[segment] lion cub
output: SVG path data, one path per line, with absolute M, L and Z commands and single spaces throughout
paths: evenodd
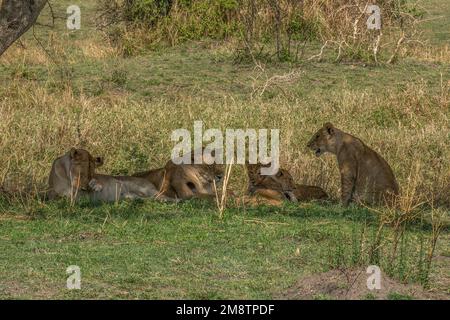
M 315 199 L 327 199 L 328 195 L 320 187 L 295 184 L 292 176 L 287 170 L 280 168 L 276 174 L 272 175 L 262 175 L 261 170 L 262 164 L 246 164 L 247 173 L 249 182 L 248 186 L 247 193 L 254 196 L 258 199 L 264 198 L 263 203 L 274 205 L 280 205 L 284 201 L 298 202 L 299 201 L 307 201 Z
M 399 188 L 396 179 L 390 166 L 379 154 L 367 146 L 359 139 L 334 127 L 331 123 L 325 123 L 310 140 L 307 145 L 318 156 L 326 152 L 336 154 L 341 178 L 341 200 L 344 206 L 347 206 L 352 200 L 365 202 L 370 204 L 391 201 L 394 195 L 399 194 Z

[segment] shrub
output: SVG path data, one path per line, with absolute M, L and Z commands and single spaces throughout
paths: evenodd
M 365 24 L 369 16 L 366 1 L 356 0 L 350 4 L 345 0 L 307 0 L 303 1 L 289 0 L 154 0 L 117 0 L 109 1 L 103 0 L 100 5 L 100 22 L 99 26 L 106 29 L 115 40 L 119 39 L 126 54 L 132 54 L 142 48 L 151 48 L 162 45 L 174 45 L 187 40 L 200 40 L 205 38 L 219 40 L 237 39 L 239 44 L 238 50 L 241 54 L 252 55 L 262 52 L 262 45 L 280 60 L 296 60 L 299 46 L 306 41 L 318 40 L 337 52 L 336 60 L 348 59 L 353 60 L 368 60 L 377 62 L 382 54 L 385 61 L 394 62 L 397 57 L 399 49 L 411 38 L 416 36 L 415 19 L 423 14 L 414 3 L 401 0 L 379 0 L 374 3 L 381 8 L 382 30 L 369 30 Z M 113 26 L 122 25 L 122 28 L 105 28 Z M 322 58 L 322 53 L 316 57 Z

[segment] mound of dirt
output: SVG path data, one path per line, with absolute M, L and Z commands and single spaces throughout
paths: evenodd
M 275 295 L 275 299 L 300 300 L 323 299 L 351 300 L 374 299 L 413 299 L 430 300 L 441 299 L 446 300 L 450 299 L 450 295 L 444 293 L 427 291 L 418 285 L 408 284 L 404 284 L 390 278 L 382 273 L 381 276 L 380 289 L 376 289 L 370 290 L 367 285 L 367 279 L 372 274 L 367 274 L 365 269 L 347 269 L 345 270 L 334 270 L 301 278 L 295 285 L 285 291 Z

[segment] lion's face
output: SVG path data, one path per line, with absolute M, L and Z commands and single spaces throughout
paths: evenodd
M 205 149 L 203 146 L 199 151 L 202 156 L 202 163 L 198 164 L 195 163 L 195 154 L 196 150 L 191 150 L 191 166 L 197 170 L 197 174 L 204 184 L 210 184 L 212 185 L 215 181 L 216 185 L 221 183 L 223 179 L 224 175 L 224 165 L 215 163 L 215 150 L 210 151 L 206 156 L 204 155 Z M 166 168 L 169 164 L 173 164 L 172 159 L 166 164 Z
M 295 188 L 295 184 L 293 178 L 290 173 L 286 170 L 280 168 L 276 174 L 274 175 L 261 175 L 260 182 L 262 184 L 268 188 L 271 189 L 281 191 L 291 191 Z
M 223 166 L 221 165 L 216 164 L 208 165 L 204 164 L 202 165 L 194 165 L 198 171 L 199 178 L 201 178 L 201 181 L 206 185 L 211 185 L 211 186 L 215 183 L 218 187 L 222 182 L 224 174 Z
M 326 152 L 330 152 L 335 153 L 336 147 L 336 143 L 335 130 L 334 126 L 330 123 L 326 123 L 323 127 L 316 132 L 310 140 L 306 146 L 314 151 L 316 156 L 319 156 Z
M 287 170 L 280 168 L 276 174 L 272 175 L 261 175 L 261 169 L 262 165 L 258 164 L 247 164 L 247 170 L 250 183 L 250 191 L 254 191 L 258 187 L 263 188 L 270 189 L 282 192 L 288 192 L 292 191 L 295 187 L 295 183 L 292 176 Z
M 70 175 L 72 183 L 72 187 L 83 190 L 89 190 L 89 183 L 93 178 L 95 174 L 95 169 L 103 164 L 103 159 L 99 157 L 94 158 L 89 152 L 83 149 L 78 149 L 72 148 L 70 152 L 70 157 L 71 161 L 70 166 Z

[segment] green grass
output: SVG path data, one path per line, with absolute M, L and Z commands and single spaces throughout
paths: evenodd
M 249 100 L 252 89 L 253 80 L 258 74 L 251 65 L 233 65 L 233 53 L 228 51 L 222 52 L 207 48 L 199 44 L 189 44 L 189 50 L 183 50 L 178 47 L 166 49 L 160 52 L 151 52 L 144 56 L 132 57 L 127 59 L 112 57 L 100 60 L 82 60 L 58 67 L 42 65 L 31 65 L 23 66 L 18 60 L 16 64 L 0 66 L 0 81 L 9 81 L 12 76 L 18 79 L 33 80 L 50 89 L 59 83 L 48 82 L 49 78 L 60 77 L 61 71 L 68 69 L 73 92 L 77 95 L 97 96 L 106 95 L 111 91 L 127 95 L 130 99 L 140 101 L 157 100 L 162 98 L 171 99 L 193 95 L 211 100 L 219 100 L 226 96 L 231 96 L 235 99 Z M 448 65 L 409 61 L 404 61 L 393 66 L 374 66 L 359 64 L 339 64 L 325 61 L 321 63 L 313 62 L 295 64 L 279 63 L 270 64 L 265 68 L 267 79 L 274 75 L 287 73 L 294 68 L 299 70 L 304 74 L 296 81 L 283 86 L 283 90 L 288 92 L 294 98 L 304 98 L 310 100 L 321 93 L 329 91 L 338 91 L 349 88 L 361 91 L 369 88 L 374 91 L 381 91 L 387 87 L 405 88 L 407 84 L 423 82 L 436 90 L 440 89 L 441 73 L 444 79 L 450 77 Z M 263 98 L 270 100 L 274 97 L 283 95 L 283 91 L 276 87 L 268 89 Z M 262 85 L 266 79 L 264 76 L 257 84 Z M 314 53 L 315 46 L 310 46 L 311 54 Z
M 215 41 L 189 42 L 172 48 L 164 47 L 136 56 L 126 57 L 110 55 L 102 59 L 86 56 L 81 48 L 79 42 L 88 39 L 98 45 L 108 46 L 107 38 L 95 30 L 96 16 L 94 3 L 80 3 L 82 19 L 81 29 L 77 31 L 68 31 L 65 27 L 65 19 L 55 19 L 55 28 L 35 27 L 35 33 L 37 38 L 51 56 L 49 64 L 24 64 L 23 60 L 17 59 L 7 64 L 0 65 L 0 82 L 8 83 L 13 78 L 20 80 L 33 80 L 43 86 L 57 91 L 63 83 L 70 81 L 71 89 L 75 95 L 100 96 L 109 95 L 112 91 L 137 101 L 146 101 L 194 96 L 210 100 L 220 100 L 226 96 L 234 99 L 249 100 L 252 89 L 253 79 L 259 74 L 252 64 L 234 64 L 235 51 Z M 349 87 L 361 91 L 369 88 L 374 91 L 383 91 L 387 87 L 404 88 L 411 83 L 423 82 L 435 90 L 439 90 L 441 74 L 444 80 L 450 77 L 449 64 L 418 61 L 412 57 L 401 60 L 398 64 L 377 66 L 351 62 L 339 64 L 333 62 L 336 55 L 335 51 L 325 51 L 324 61 L 320 62 L 280 63 L 275 61 L 266 65 L 264 77 L 256 83 L 261 84 L 269 77 L 289 72 L 293 68 L 301 70 L 304 74 L 296 81 L 283 85 L 283 89 L 290 97 L 314 101 L 315 97 L 329 91 L 338 92 Z M 423 19 L 429 19 L 421 26 L 426 34 L 425 38 L 442 45 L 449 43 L 447 19 L 443 19 L 450 11 L 448 4 L 441 0 L 435 0 L 431 3 L 426 5 L 427 13 Z M 321 44 L 309 43 L 304 47 L 303 60 L 317 53 L 320 49 Z M 263 98 L 270 100 L 277 96 L 283 96 L 283 91 L 276 87 L 268 89 Z M 70 1 L 60 1 L 53 6 L 56 12 L 64 12 Z M 39 18 L 41 23 L 49 23 L 49 10 L 45 10 Z M 36 47 L 36 40 L 30 31 L 23 38 Z M 60 45 L 67 50 L 63 54 Z
M 352 228 L 361 228 L 365 224 L 370 231 L 377 226 L 371 213 L 356 207 L 345 209 L 334 205 L 320 206 L 311 204 L 299 207 L 292 205 L 281 208 L 264 208 L 243 210 L 231 209 L 226 211 L 224 219 L 219 219 L 214 206 L 206 202 L 192 201 L 179 205 L 163 205 L 152 201 L 126 202 L 116 205 L 103 205 L 97 206 L 85 203 L 70 208 L 65 201 L 48 204 L 33 204 L 33 212 L 26 216 L 20 215 L 23 209 L 19 206 L 9 207 L 7 216 L 1 220 L 0 247 L 0 297 L 5 298 L 147 298 L 154 299 L 168 298 L 219 299 L 268 299 L 286 289 L 300 277 L 330 269 L 330 263 L 337 240 L 350 245 L 353 234 Z M 65 286 L 68 275 L 64 272 L 69 265 L 79 265 L 82 275 L 81 290 L 68 290 Z M 412 237 L 427 233 L 427 228 L 410 227 L 406 233 Z M 412 258 L 408 263 L 409 272 L 414 268 Z M 449 244 L 442 242 L 439 249 Z
M 428 13 L 425 17 L 426 20 L 423 24 L 423 29 L 425 33 L 425 39 L 426 39 L 433 44 L 437 44 L 440 45 L 445 44 L 450 45 L 450 19 L 449 21 L 450 4 L 448 1 L 434 0 L 429 0 L 425 2 L 424 1 L 423 5 Z
M 397 293 L 393 292 L 388 295 L 388 300 L 411 300 L 414 298 L 408 295 L 404 295 Z

